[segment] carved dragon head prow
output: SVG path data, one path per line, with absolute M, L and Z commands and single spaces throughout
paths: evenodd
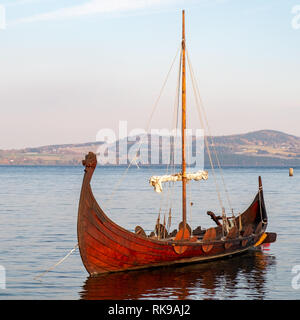
M 86 168 L 91 168 L 95 169 L 97 165 L 97 159 L 96 154 L 92 153 L 94 152 L 90 152 L 85 156 L 85 160 L 82 160 L 83 167 L 84 165 L 85 167 Z

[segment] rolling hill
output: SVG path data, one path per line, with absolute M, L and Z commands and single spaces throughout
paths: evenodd
M 298 137 L 281 132 L 272 130 L 261 130 L 243 134 L 209 137 L 207 137 L 210 146 L 214 145 L 221 163 L 222 167 L 231 166 L 289 166 L 293 167 L 300 166 L 300 137 Z M 66 144 L 45 146 L 33 148 L 28 148 L 16 150 L 0 150 L 0 165 L 79 165 L 87 152 L 91 151 L 96 152 L 102 142 L 91 142 L 80 144 Z M 205 147 L 205 166 L 209 166 L 209 156 Z M 213 162 L 215 162 L 213 151 L 212 153 Z

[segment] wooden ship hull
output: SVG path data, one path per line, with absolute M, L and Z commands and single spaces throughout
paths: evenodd
M 178 240 L 173 238 L 157 239 L 134 233 L 124 229 L 109 219 L 98 204 L 93 194 L 90 183 L 92 176 L 97 164 L 96 154 L 89 153 L 84 161 L 85 171 L 79 204 L 77 229 L 80 254 L 84 265 L 89 274 L 93 276 L 105 273 L 173 265 L 206 261 L 242 253 L 255 246 L 276 241 L 276 233 L 266 233 L 267 223 L 267 215 L 264 202 L 261 180 L 259 177 L 259 190 L 252 203 L 246 211 L 235 218 L 232 226 L 225 237 L 220 225 L 206 230 L 204 234 L 199 236 L 192 234 L 188 239 Z
M 168 299 L 170 292 L 177 300 L 191 299 L 195 291 L 201 290 L 202 296 L 206 295 L 211 298 L 215 297 L 220 286 L 224 286 L 224 290 L 229 288 L 232 295 L 239 291 L 239 287 L 238 283 L 248 276 L 252 270 L 256 270 L 255 277 L 255 281 L 248 281 L 248 289 L 255 293 L 256 299 L 264 299 L 265 286 L 267 273 L 266 269 L 274 264 L 272 256 L 266 255 L 260 250 L 253 250 L 233 259 L 226 259 L 199 264 L 180 265 L 167 268 L 161 268 L 145 269 L 137 271 L 111 273 L 96 277 L 87 277 L 80 293 L 80 299 L 87 300 L 133 300 L 149 298 L 147 299 Z M 223 278 L 231 280 L 223 283 L 219 280 Z
M 186 64 L 185 15 L 183 10 L 182 15 L 182 35 L 180 60 L 182 109 L 181 114 L 181 150 L 182 155 L 181 172 L 176 174 L 159 177 L 155 176 L 150 178 L 151 184 L 157 189 L 161 181 L 182 181 L 182 221 L 175 236 L 165 234 L 165 226 L 160 224 L 158 219 L 156 235 L 147 236 L 141 227 L 137 226 L 135 233 L 126 230 L 110 220 L 100 207 L 94 197 L 90 184 L 92 176 L 97 164 L 96 154 L 89 153 L 83 162 L 85 170 L 79 205 L 78 218 L 78 241 L 81 257 L 85 267 L 90 275 L 95 275 L 104 273 L 147 268 L 205 261 L 229 256 L 242 253 L 265 242 L 273 242 L 276 238 L 276 234 L 265 232 L 267 227 L 267 215 L 264 202 L 261 180 L 259 177 L 259 190 L 252 203 L 245 212 L 236 217 L 227 218 L 223 207 L 221 217 L 217 217 L 211 212 L 207 212 L 216 223 L 217 227 L 208 229 L 201 233 L 198 228 L 192 232 L 188 225 L 186 216 L 187 206 L 186 185 L 189 179 L 206 179 L 207 171 L 190 175 L 186 171 Z M 178 98 L 179 96 L 179 81 L 178 83 Z

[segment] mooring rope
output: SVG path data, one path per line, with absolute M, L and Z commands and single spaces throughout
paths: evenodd
M 67 259 L 78 247 L 78 242 L 73 249 L 65 256 L 55 264 L 48 269 L 42 273 L 35 277 L 34 276 L 34 280 L 36 280 L 40 278 L 50 271 L 54 269 L 57 266 Z

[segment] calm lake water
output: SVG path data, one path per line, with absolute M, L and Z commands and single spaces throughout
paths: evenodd
M 232 206 L 236 214 L 242 212 L 250 205 L 258 189 L 258 175 L 262 176 L 266 206 L 269 218 L 268 231 L 278 233 L 277 241 L 266 250 L 256 250 L 231 259 L 182 267 L 164 268 L 107 275 L 96 278 L 89 277 L 82 264 L 78 249 L 61 264 L 40 279 L 33 279 L 38 275 L 52 266 L 66 255 L 77 243 L 76 227 L 78 203 L 84 167 L 11 167 L 1 166 L 0 171 L 0 265 L 6 269 L 6 289 L 0 289 L 0 299 L 300 299 L 300 279 L 294 278 L 297 274 L 292 272 L 292 268 L 300 264 L 300 170 L 294 169 L 294 177 L 288 177 L 288 169 L 266 168 L 245 168 L 223 169 L 224 175 Z M 142 225 L 148 235 L 153 229 L 161 206 L 162 217 L 171 203 L 173 208 L 172 229 L 176 229 L 180 220 L 179 186 L 174 191 L 175 195 L 171 196 L 166 188 L 163 194 L 156 194 L 147 182 L 151 175 L 166 174 L 166 169 L 131 168 L 116 191 L 114 187 L 124 172 L 125 168 L 109 168 L 97 167 L 92 183 L 94 194 L 100 205 L 115 222 L 130 230 L 134 230 L 136 225 Z M 215 225 L 207 215 L 206 211 L 211 210 L 220 215 L 220 209 L 213 177 L 209 170 L 209 180 L 189 183 L 190 199 L 194 204 L 188 212 L 188 221 L 193 229 L 200 225 L 205 228 Z M 226 211 L 230 212 L 224 191 L 222 196 Z

